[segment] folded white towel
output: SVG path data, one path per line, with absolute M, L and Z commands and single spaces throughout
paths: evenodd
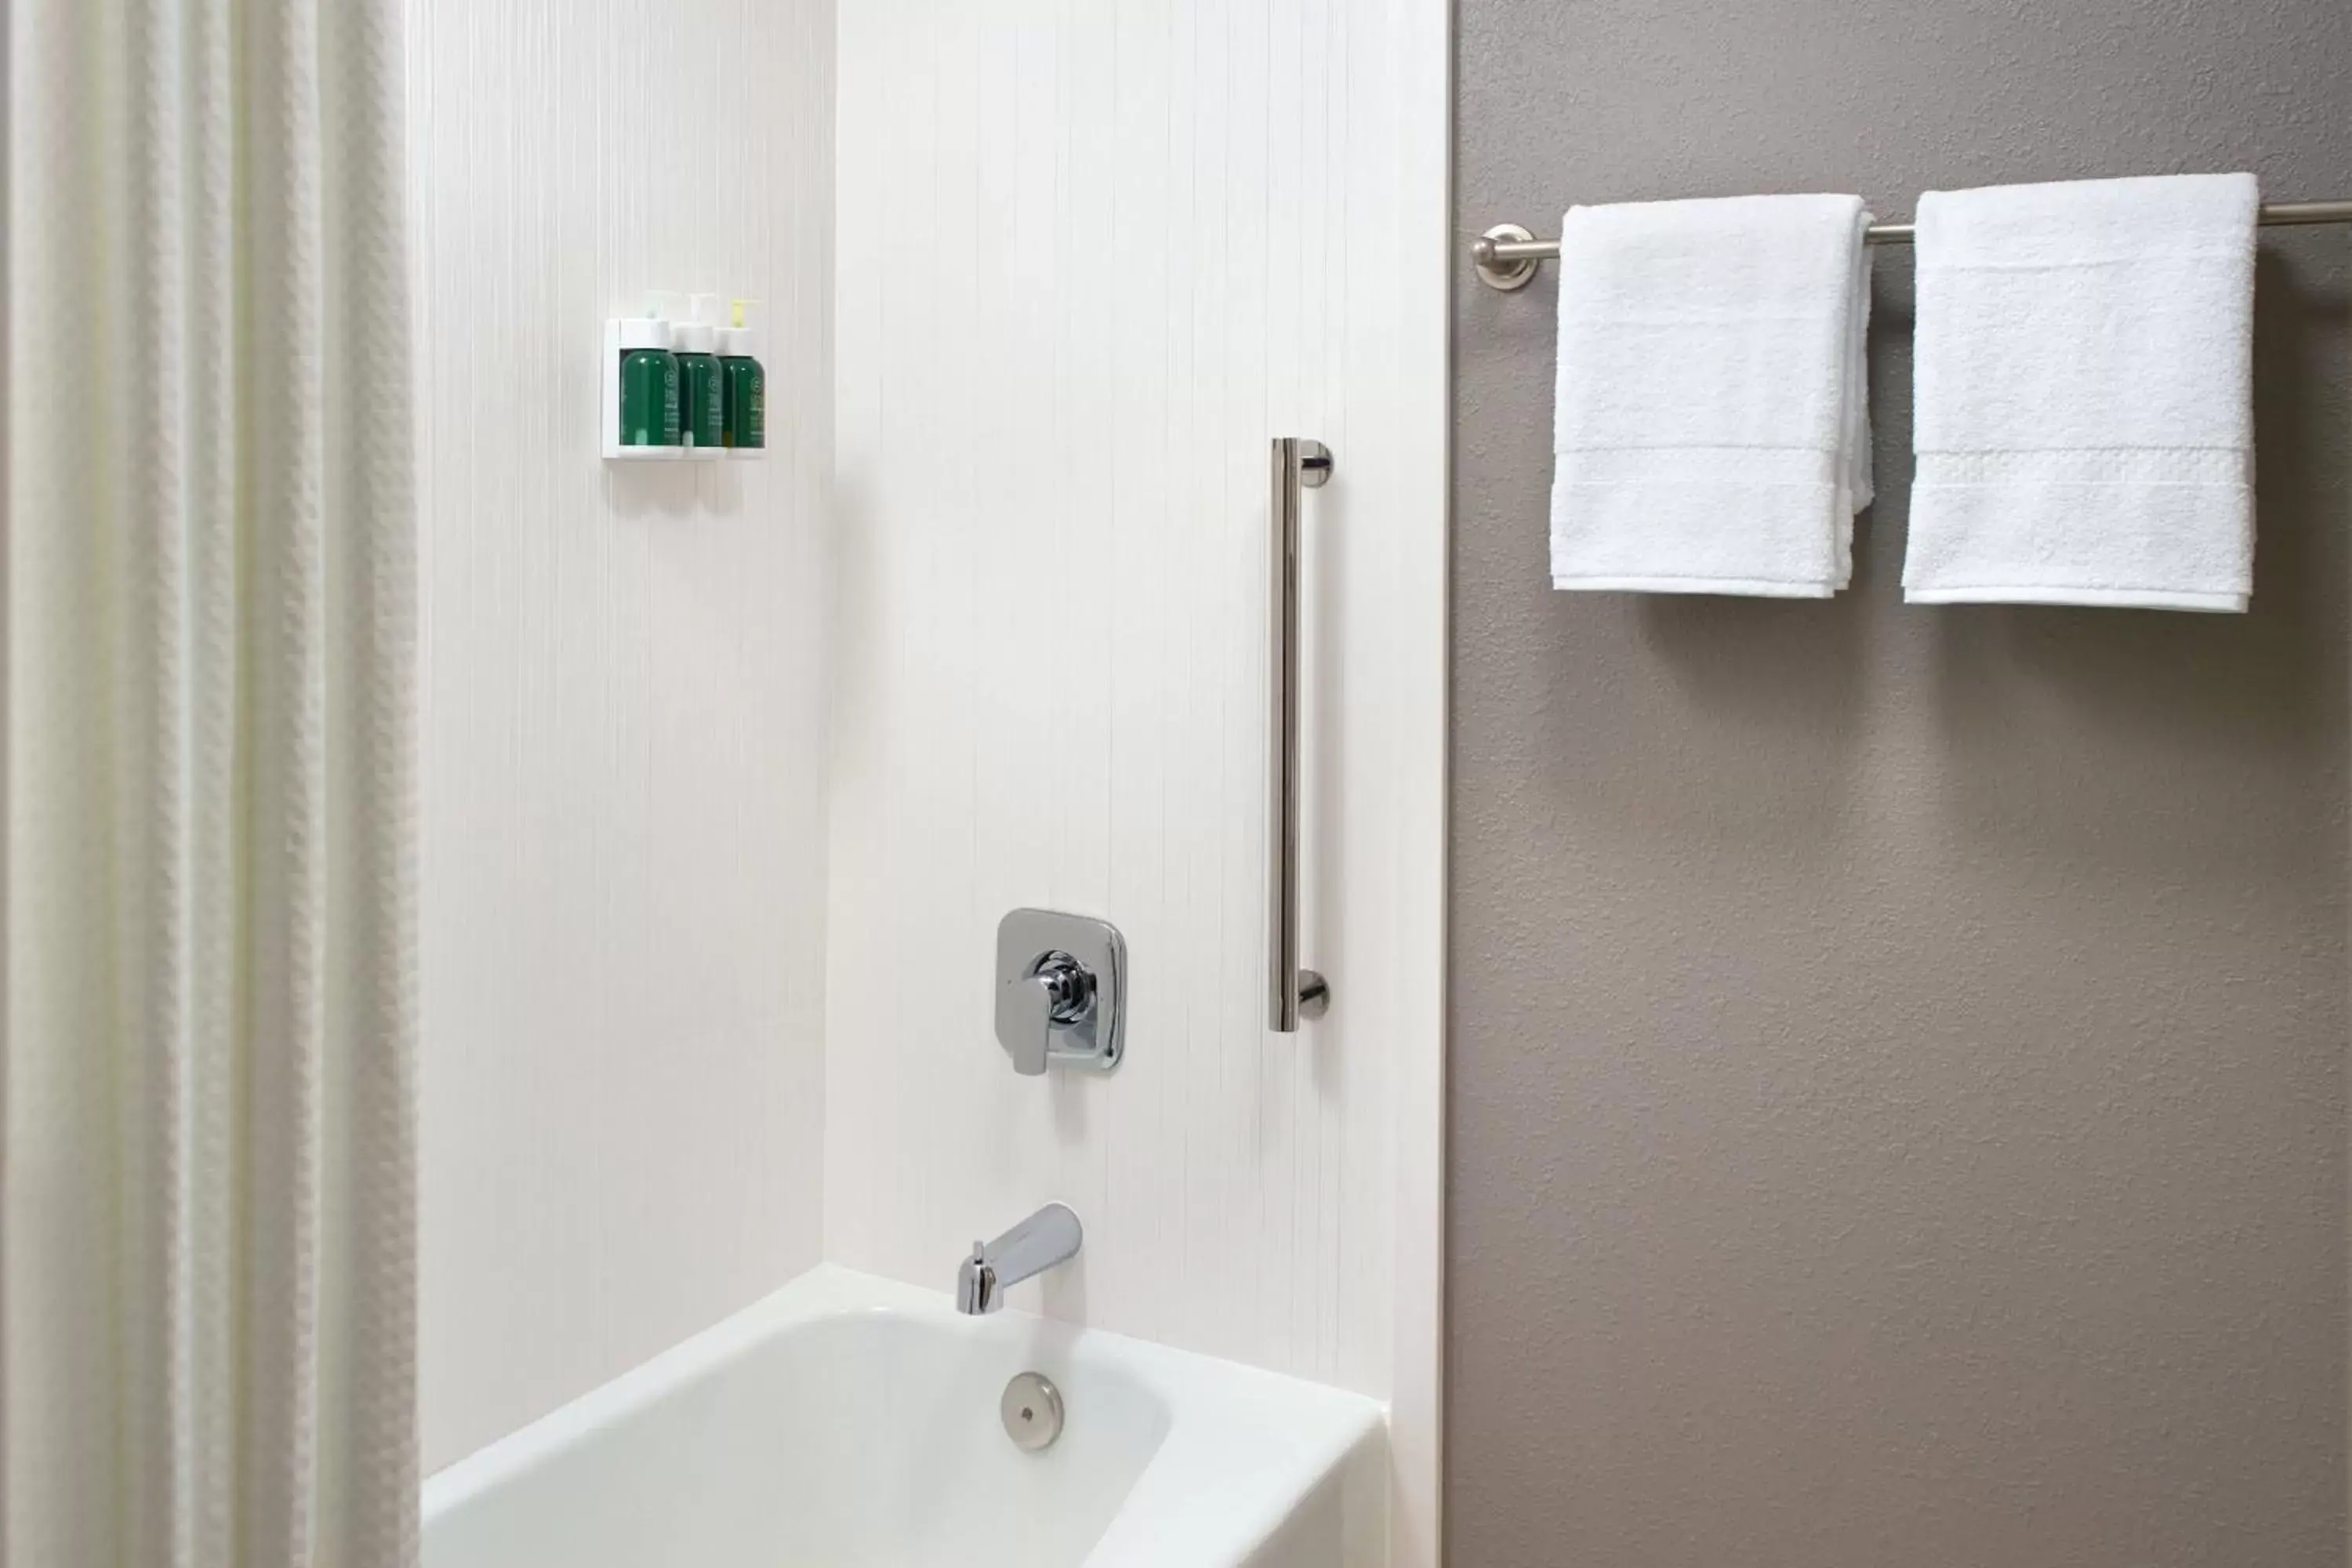
M 2107 180 L 1924 195 L 1917 206 L 1916 465 L 1904 584 L 1910 602 L 1998 601 L 2243 611 L 2252 587 L 2251 354 L 2257 184 L 2250 174 Z
M 1555 588 L 1827 597 L 1851 576 L 1853 516 L 1871 497 L 1864 347 L 1870 293 L 1864 233 L 1871 220 L 1856 195 L 1812 195 L 1651 203 L 1574 208 L 1563 219 L 1551 553 Z

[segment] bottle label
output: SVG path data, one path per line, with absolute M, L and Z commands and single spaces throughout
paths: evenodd
M 719 364 L 715 356 L 704 353 L 678 354 L 684 405 L 682 422 L 688 443 L 697 448 L 716 448 L 723 445 L 723 415 Z
M 760 448 L 764 447 L 764 369 L 757 360 L 733 355 L 721 361 L 724 393 L 724 443 L 730 447 Z
M 624 446 L 678 446 L 681 442 L 679 378 L 677 356 L 662 350 L 640 349 L 624 353 L 620 369 L 619 443 Z

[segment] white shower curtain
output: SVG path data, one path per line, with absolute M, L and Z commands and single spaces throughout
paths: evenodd
M 415 1558 L 412 646 L 415 566 L 400 117 L 402 17 L 396 0 L 8 0 L 6 15 L 5 659 L 5 1031 L 0 1060 L 0 1551 L 5 1568 L 379 1568 Z

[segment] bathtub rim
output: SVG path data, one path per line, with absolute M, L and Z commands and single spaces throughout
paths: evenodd
M 1370 1396 L 1215 1357 L 1011 1309 L 981 1320 L 957 1314 L 947 1295 L 822 1262 L 751 1305 L 425 1478 L 422 1489 L 423 1527 L 639 1411 L 796 1326 L 867 1317 L 904 1320 L 957 1337 L 976 1338 L 1014 1327 L 1034 1336 L 1042 1352 L 1085 1364 L 1113 1364 L 1164 1405 L 1167 1429 L 1094 1550 L 1115 1548 L 1121 1562 L 1183 1563 L 1202 1552 L 1248 1553 L 1273 1538 L 1316 1489 L 1385 1468 L 1390 1437 L 1388 1407 Z M 1305 1482 L 1294 1495 L 1252 1494 L 1248 1486 L 1269 1449 L 1206 1426 L 1213 1411 L 1245 1412 L 1254 1406 L 1279 1415 L 1286 1436 L 1277 1455 Z M 1235 1489 L 1241 1505 L 1214 1515 L 1190 1505 L 1197 1492 L 1220 1483 Z M 1146 1531 L 1161 1511 L 1192 1527 L 1182 1538 L 1156 1538 Z M 1393 1534 L 1382 1496 L 1377 1530 Z

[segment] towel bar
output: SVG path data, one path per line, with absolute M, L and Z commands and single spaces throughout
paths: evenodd
M 1501 224 L 1491 228 L 1470 244 L 1471 258 L 1482 280 L 1491 288 L 1505 291 L 1517 290 L 1533 280 L 1539 262 L 1559 258 L 1559 241 L 1538 239 L 1528 229 L 1515 224 Z M 2264 226 L 2287 226 L 2352 222 L 2352 200 L 2265 205 L 2260 209 L 2258 222 Z M 1865 233 L 1865 241 L 1874 244 L 1909 244 L 1915 239 L 1915 226 L 1909 223 L 1874 224 Z

